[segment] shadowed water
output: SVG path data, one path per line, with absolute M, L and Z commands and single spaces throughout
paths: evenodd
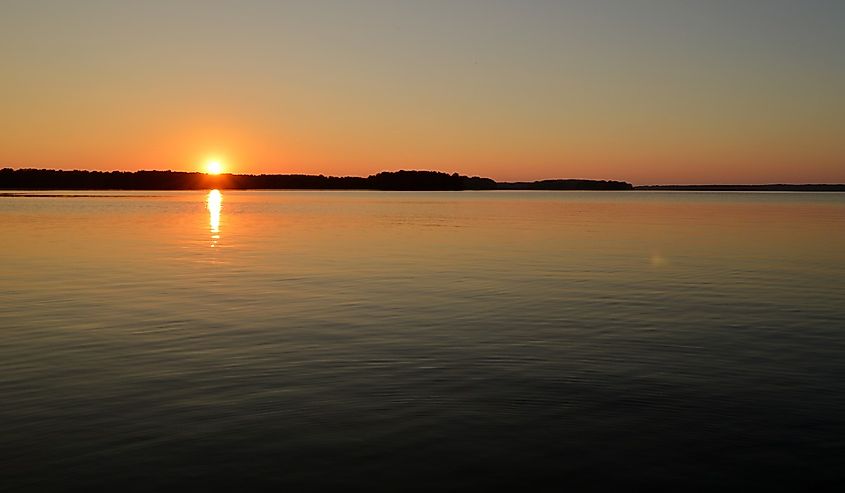
M 730 486 L 783 489 L 842 486 L 845 425 L 845 195 L 784 193 L 538 192 L 188 192 L 33 193 L 0 197 L 0 488 L 33 490 L 114 487 L 149 491 L 158 487 L 285 486 L 300 489 L 444 490 L 499 487 L 543 489 L 649 486 L 712 489 Z

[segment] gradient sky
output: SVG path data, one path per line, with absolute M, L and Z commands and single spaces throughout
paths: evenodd
M 392 169 L 434 169 L 511 180 L 554 178 L 622 179 L 637 183 L 845 182 L 845 0 L 562 1 L 430 0 L 244 1 L 71 1 L 1 0 L 0 15 L 0 167 L 198 170 L 211 155 L 223 159 L 229 172 L 363 174 Z

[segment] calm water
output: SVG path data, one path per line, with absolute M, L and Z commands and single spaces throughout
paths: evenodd
M 0 488 L 39 490 L 78 487 L 153 490 L 158 487 L 289 486 L 298 489 L 460 490 L 499 487 L 542 489 L 656 486 L 710 489 L 739 486 L 796 490 L 845 484 L 845 194 L 628 192 L 226 192 L 222 194 L 97 192 L 75 197 L 0 197 Z

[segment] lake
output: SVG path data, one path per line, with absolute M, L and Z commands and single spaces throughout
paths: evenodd
M 0 195 L 0 489 L 41 491 L 73 488 L 143 490 L 208 487 L 415 491 L 508 489 L 537 490 L 632 488 L 722 489 L 728 487 L 793 490 L 843 487 L 845 447 L 845 193 L 228 191 L 216 192 L 32 192 Z

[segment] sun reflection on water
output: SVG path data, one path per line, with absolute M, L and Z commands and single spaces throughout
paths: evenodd
M 210 191 L 207 196 L 207 208 L 209 212 L 209 224 L 211 235 L 211 246 L 214 247 L 219 239 L 220 225 L 220 218 L 222 206 L 222 195 L 220 191 L 215 189 Z

